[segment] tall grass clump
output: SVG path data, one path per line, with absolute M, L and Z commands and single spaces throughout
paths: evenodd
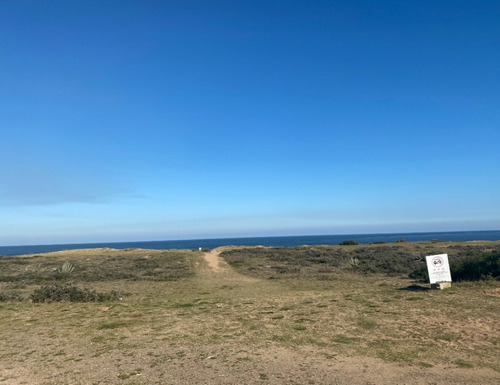
M 64 262 L 62 266 L 57 269 L 57 272 L 60 273 L 65 274 L 69 274 L 73 272 L 74 271 L 74 267 L 70 262 L 66 261 L 67 262 Z

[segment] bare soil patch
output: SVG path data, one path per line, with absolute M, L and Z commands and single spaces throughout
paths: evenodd
M 204 258 L 205 260 L 208 264 L 209 268 L 216 272 L 220 271 L 221 269 L 219 265 L 219 252 L 215 249 L 209 252 L 205 253 Z

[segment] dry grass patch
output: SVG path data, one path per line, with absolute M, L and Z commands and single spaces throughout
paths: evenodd
M 496 281 L 454 284 L 451 290 L 433 291 L 404 277 L 379 274 L 360 274 L 352 270 L 329 273 L 330 279 L 284 276 L 279 279 L 259 279 L 251 269 L 238 269 L 250 276 L 242 276 L 224 263 L 215 274 L 202 259 L 203 253 L 185 251 L 172 254 L 175 264 L 180 256 L 189 273 L 176 280 L 158 280 L 139 271 L 128 272 L 140 278 L 106 279 L 99 281 L 76 281 L 76 285 L 88 285 L 92 290 L 124 292 L 123 300 L 100 303 L 56 303 L 0 302 L 0 365 L 5 383 L 92 383 L 125 384 L 140 380 L 147 384 L 162 383 L 252 383 L 265 382 L 285 384 L 299 377 L 304 384 L 310 379 L 320 383 L 335 383 L 335 373 L 348 370 L 346 362 L 351 358 L 353 384 L 364 371 L 354 363 L 376 363 L 380 371 L 387 364 L 386 377 L 379 380 L 359 377 L 359 383 L 384 381 L 402 365 L 405 371 L 420 376 L 447 366 L 447 374 L 460 383 L 461 379 L 479 378 L 488 385 L 500 374 L 500 298 L 489 294 L 498 292 L 500 284 Z M 82 259 L 90 258 L 99 267 L 113 252 L 104 250 L 101 255 L 82 254 L 68 258 L 68 254 L 40 256 L 37 264 L 47 259 L 56 266 L 69 259 L 77 272 Z M 130 257 L 133 261 L 155 252 L 132 250 Z M 3 289 L 12 290 L 13 281 L 1 283 Z M 155 258 L 167 258 L 170 254 L 159 251 Z M 26 282 L 27 289 L 39 286 Z M 463 375 L 452 374 L 459 369 Z

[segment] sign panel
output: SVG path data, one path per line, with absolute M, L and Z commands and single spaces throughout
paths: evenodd
M 443 282 L 452 282 L 447 253 L 436 255 L 426 256 L 427 268 L 428 268 L 429 278 L 431 284 Z

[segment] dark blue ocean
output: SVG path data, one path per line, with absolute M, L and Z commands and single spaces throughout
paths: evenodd
M 238 238 L 203 239 L 155 241 L 102 243 L 70 244 L 38 245 L 20 246 L 0 246 L 0 255 L 8 256 L 85 248 L 101 248 L 105 247 L 118 249 L 135 248 L 160 249 L 184 249 L 213 248 L 226 245 L 243 245 L 250 246 L 255 245 L 274 246 L 323 245 L 335 245 L 345 240 L 353 240 L 362 244 L 367 244 L 373 242 L 382 241 L 390 243 L 400 238 L 410 241 L 424 241 L 431 240 L 454 241 L 489 240 L 500 240 L 500 230 L 493 231 L 473 231 L 451 232 L 405 233 L 371 234 L 336 235 L 296 236 Z

